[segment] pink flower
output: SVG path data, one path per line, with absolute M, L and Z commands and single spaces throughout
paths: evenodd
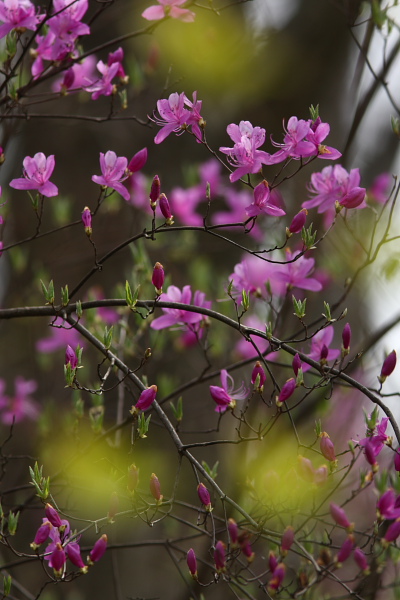
M 270 154 L 257 149 L 265 142 L 265 129 L 258 127 L 253 127 L 249 121 L 241 121 L 238 125 L 231 123 L 227 128 L 227 132 L 234 143 L 234 147 L 220 147 L 219 150 L 228 156 L 228 160 L 235 170 L 230 176 L 230 181 L 233 182 L 238 180 L 245 175 L 260 172 L 263 164 L 268 165 L 272 163 Z
M 155 116 L 154 120 L 156 124 L 162 127 L 153 141 L 158 144 L 165 140 L 168 135 L 173 132 L 180 134 L 184 132 L 188 126 L 192 126 L 192 130 L 197 139 L 201 139 L 201 132 L 199 128 L 199 121 L 202 120 L 199 111 L 201 108 L 201 101 L 197 101 L 197 91 L 193 95 L 193 102 L 190 101 L 183 92 L 180 94 L 176 93 L 171 93 L 168 99 L 161 99 L 157 101 L 157 109 L 161 118 Z M 185 108 L 186 105 L 190 108 Z
M 400 509 L 397 505 L 397 499 L 394 490 L 390 487 L 379 499 L 377 503 L 377 512 L 378 518 L 385 519 L 395 519 L 400 517 Z
M 253 217 L 257 216 L 262 213 L 265 213 L 277 217 L 283 216 L 287 213 L 280 208 L 273 204 L 269 202 L 271 194 L 271 191 L 266 180 L 264 180 L 254 188 L 254 202 L 250 205 L 246 207 L 246 212 L 248 217 Z
M 152 384 L 149 388 L 142 391 L 138 400 L 138 401 L 134 407 L 132 407 L 132 412 L 136 413 L 140 410 L 144 411 L 148 409 L 156 398 L 157 390 L 157 386 Z
M 256 256 L 246 256 L 241 262 L 235 265 L 234 272 L 230 275 L 229 279 L 233 281 L 233 285 L 236 292 L 241 295 L 242 289 L 258 298 L 270 299 L 271 295 L 267 290 L 267 284 L 273 296 L 284 296 L 287 284 L 276 277 L 277 269 L 284 269 L 284 265 L 273 264 L 263 260 Z
M 163 267 L 160 262 L 156 262 L 154 266 L 152 277 L 152 283 L 156 289 L 157 293 L 161 295 L 162 289 L 162 287 L 164 283 L 165 275 Z
M 71 364 L 70 365 L 72 369 L 76 369 L 78 365 L 78 359 L 76 353 L 70 345 L 67 345 L 65 355 L 65 365 Z
M 393 178 L 390 173 L 384 172 L 375 178 L 372 183 L 371 187 L 367 190 L 368 197 L 372 199 L 381 204 L 385 204 L 390 196 L 390 192 L 393 182 Z
M 58 189 L 54 184 L 49 181 L 54 169 L 55 163 L 54 155 L 50 155 L 47 159 L 43 153 L 39 152 L 32 158 L 28 156 L 24 159 L 23 164 L 24 178 L 13 179 L 10 183 L 10 186 L 16 189 L 25 190 L 37 189 L 42 196 L 50 197 L 58 195 Z
M 324 360 L 328 361 L 335 360 L 340 354 L 340 350 L 336 349 L 329 349 L 329 347 L 333 339 L 334 333 L 334 329 L 332 325 L 329 326 L 317 332 L 313 337 L 311 343 L 311 350 L 307 356 L 319 363 L 321 359 L 321 354 L 325 356 Z M 305 362 L 302 367 L 304 373 L 312 367 Z M 328 352 L 326 355 L 326 350 L 328 348 Z
M 189 571 L 193 579 L 197 580 L 197 561 L 196 556 L 194 551 L 191 547 L 187 553 L 187 565 L 189 569 Z
M 349 535 L 343 543 L 336 557 L 335 562 L 339 564 L 343 563 L 344 561 L 348 559 L 353 549 L 354 545 L 354 537 L 353 535 Z
M 293 234 L 301 232 L 305 224 L 307 217 L 308 212 L 307 209 L 303 209 L 295 215 L 292 220 L 291 223 L 287 229 L 287 233 L 288 237 Z
M 236 400 L 243 400 L 249 394 L 242 381 L 240 388 L 234 390 L 234 382 L 232 378 L 225 369 L 222 369 L 220 374 L 222 387 L 216 386 L 210 386 L 210 393 L 217 406 L 215 410 L 220 413 L 224 412 L 228 408 L 234 408 L 236 404 Z
M 308 188 L 311 194 L 314 194 L 314 198 L 303 203 L 302 208 L 308 208 L 318 207 L 318 213 L 328 212 L 333 217 L 335 213 L 335 207 L 336 203 L 347 208 L 363 208 L 366 206 L 365 201 L 366 189 L 359 187 L 360 179 L 359 169 L 352 169 L 349 174 L 341 165 L 339 165 L 325 167 L 320 173 L 313 173 Z
M 49 565 L 53 568 L 56 575 L 61 577 L 66 561 L 66 555 L 64 550 L 62 547 L 61 543 L 57 543 L 50 557 Z
M 131 174 L 135 173 L 139 171 L 143 168 L 147 161 L 148 156 L 148 152 L 146 147 L 145 147 L 139 151 L 133 156 L 128 165 L 128 170 Z
M 336 460 L 334 445 L 329 436 L 326 432 L 322 432 L 321 435 L 320 444 L 320 448 L 321 452 L 326 459 L 332 462 Z
M 375 457 L 379 455 L 384 445 L 389 439 L 389 437 L 386 433 L 387 426 L 389 422 L 389 417 L 381 418 L 381 421 L 377 423 L 376 427 L 372 436 L 369 436 L 360 440 L 359 445 L 366 448 L 367 444 L 370 452 L 371 450 Z
M 71 92 L 78 91 L 92 84 L 96 78 L 95 73 L 95 67 L 96 59 L 92 54 L 81 61 L 77 62 L 65 72 L 64 76 L 56 80 L 52 86 L 52 90 L 55 92 Z
M 13 29 L 18 30 L 21 32 L 27 29 L 35 31 L 37 26 L 45 16 L 43 15 L 36 15 L 36 7 L 28 0 L 4 0 L 0 2 L 0 19 L 3 23 L 0 27 L 0 39 L 6 36 Z
M 328 123 L 323 123 L 319 116 L 313 123 L 310 119 L 310 129 L 306 137 L 306 139 L 314 144 L 315 148 L 314 154 L 318 154 L 318 158 L 331 160 L 335 160 L 341 157 L 342 155 L 337 149 L 321 144 L 329 134 L 330 130 L 330 127 Z
M 254 358 L 258 356 L 255 348 L 249 341 L 242 337 L 236 345 L 234 350 L 243 358 Z M 242 323 L 246 326 L 264 333 L 265 331 L 265 323 L 255 315 L 250 315 L 243 319 Z M 260 353 L 264 355 L 269 346 L 269 342 L 265 339 L 249 334 L 254 341 Z M 270 352 L 264 357 L 268 360 L 271 361 L 277 360 L 278 354 L 277 352 Z
M 184 324 L 192 326 L 197 324 L 205 317 L 198 313 L 186 311 L 185 309 L 163 308 L 164 315 L 155 319 L 151 324 L 151 328 L 158 330 L 175 325 L 179 325 Z M 159 299 L 160 302 L 164 301 L 169 302 L 178 302 L 191 305 L 192 295 L 191 287 L 188 285 L 181 290 L 175 286 L 169 286 L 166 293 L 162 294 Z M 205 300 L 205 296 L 202 292 L 196 291 L 194 296 L 193 303 L 194 306 L 209 308 L 211 307 L 211 302 Z
M 142 17 L 148 20 L 160 20 L 166 17 L 178 19 L 184 22 L 193 22 L 196 14 L 187 9 L 179 8 L 181 5 L 185 4 L 186 0 L 158 0 L 159 4 L 150 6 L 142 13 Z
M 260 362 L 258 361 L 257 361 L 253 369 L 251 377 L 251 383 L 254 385 L 256 382 L 258 377 L 258 390 L 261 391 L 263 390 L 263 387 L 266 380 L 266 375 L 264 370 Z
M 284 139 L 284 143 L 280 144 L 272 141 L 273 145 L 282 148 L 277 152 L 271 156 L 271 160 L 275 163 L 281 162 L 289 158 L 298 159 L 308 157 L 315 155 L 315 144 L 305 140 L 306 136 L 310 133 L 310 121 L 299 120 L 294 116 L 289 119 Z
M 308 290 L 316 292 L 322 290 L 323 286 L 317 279 L 309 276 L 314 268 L 315 260 L 312 258 L 307 258 L 303 255 L 295 261 L 297 254 L 286 249 L 286 257 L 287 262 L 284 264 L 274 265 L 275 267 L 274 278 L 278 281 L 285 283 L 288 289 L 297 288 Z
M 93 175 L 91 180 L 100 185 L 111 188 L 120 193 L 123 198 L 128 201 L 130 199 L 130 195 L 125 186 L 123 186 L 121 182 L 126 180 L 128 176 L 127 171 L 128 160 L 124 157 L 119 157 L 112 151 L 108 151 L 106 154 L 100 153 L 100 165 L 102 173 L 102 176 Z
M 292 396 L 293 393 L 296 388 L 296 381 L 294 378 L 290 378 L 292 379 L 287 380 L 283 386 L 278 397 L 276 402 L 278 407 L 282 406 L 283 403 Z
M 379 381 L 383 384 L 387 377 L 391 375 L 395 368 L 397 360 L 396 351 L 394 350 L 388 354 L 383 363 L 381 370 L 380 376 L 378 377 Z
M 343 508 L 342 508 L 338 505 L 332 502 L 331 504 L 330 502 L 330 512 L 332 517 L 336 523 L 338 525 L 347 529 L 350 529 L 352 526 Z
M 120 63 L 113 63 L 109 66 L 100 60 L 97 64 L 97 69 L 103 77 L 98 79 L 89 85 L 83 86 L 84 90 L 92 94 L 92 100 L 97 100 L 101 95 L 108 96 L 115 93 L 116 89 L 112 81 L 117 75 L 120 69 Z
M 268 590 L 273 593 L 274 592 L 280 587 L 282 583 L 285 576 L 285 572 L 286 568 L 284 564 L 285 563 L 279 563 L 274 570 L 272 574 L 272 577 L 268 583 Z
M 21 377 L 16 377 L 14 385 L 14 397 L 10 398 L 4 394 L 5 386 L 4 380 L 0 379 L 0 418 L 3 424 L 8 425 L 19 422 L 27 418 L 35 420 L 39 417 L 39 406 L 30 396 L 36 389 L 38 384 L 33 380 L 26 380 Z

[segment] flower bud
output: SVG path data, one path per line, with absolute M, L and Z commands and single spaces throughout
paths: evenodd
M 50 557 L 50 562 L 56 576 L 60 577 L 62 575 L 65 563 L 66 563 L 66 556 L 61 544 L 62 543 L 57 543 L 55 548 L 52 553 Z
M 226 546 L 225 545 L 222 541 L 218 541 L 216 544 L 214 552 L 214 561 L 217 572 L 218 573 L 224 572 L 226 569 L 226 559 L 225 550 Z
M 5 156 L 3 148 L 0 145 L 0 165 L 4 163 L 5 160 Z
M 281 552 L 282 556 L 285 556 L 291 547 L 294 541 L 294 530 L 292 526 L 287 526 L 283 534 L 281 541 Z
M 157 201 L 160 195 L 160 191 L 161 189 L 160 184 L 160 180 L 158 176 L 159 175 L 155 175 L 151 186 L 150 195 L 150 205 L 153 210 L 154 211 L 156 207 Z
M 311 461 L 304 456 L 298 455 L 298 472 L 302 479 L 310 483 L 314 483 L 315 471 Z
M 382 543 L 385 547 L 389 543 L 394 541 L 399 537 L 400 533 L 400 518 L 398 518 L 389 526 L 382 541 Z
M 138 484 L 139 478 L 139 470 L 136 466 L 135 464 L 131 464 L 128 469 L 127 483 L 127 487 L 130 492 L 134 492 Z
M 344 357 L 348 355 L 350 350 L 351 334 L 351 329 L 349 323 L 347 323 L 344 327 L 342 334 L 342 357 Z
M 290 225 L 286 230 L 287 237 L 291 237 L 291 235 L 301 232 L 305 224 L 308 212 L 304 207 L 301 211 L 294 216 Z
M 283 563 L 279 563 L 273 572 L 273 576 L 269 582 L 268 585 L 268 591 L 271 593 L 275 592 L 281 585 L 285 575 L 285 566 Z
M 395 350 L 393 350 L 386 358 L 383 363 L 380 375 L 378 378 L 381 384 L 383 384 L 386 379 L 393 371 L 396 365 L 396 361 L 397 359 Z
M 295 376 L 297 377 L 299 369 L 303 368 L 302 367 L 302 363 L 300 357 L 298 353 L 296 353 L 294 357 L 292 362 L 292 366 Z
M 394 467 L 397 472 L 400 472 L 400 449 L 398 448 L 395 453 L 394 463 Z
M 270 571 L 273 573 L 278 565 L 278 562 L 275 553 L 271 550 L 270 549 L 269 554 L 268 563 Z
M 338 567 L 342 563 L 349 558 L 354 546 L 354 537 L 353 535 L 349 535 L 343 543 L 335 559 L 335 563 L 336 563 Z
M 379 470 L 379 466 L 377 462 L 374 447 L 370 440 L 369 440 L 365 443 L 364 450 L 365 458 L 372 468 L 372 472 L 375 473 Z
M 89 555 L 88 560 L 89 564 L 93 565 L 92 564 L 100 560 L 106 551 L 108 539 L 106 534 L 103 534 L 95 544 Z
M 259 361 L 257 361 L 253 369 L 251 377 L 251 382 L 253 385 L 257 385 L 257 390 L 261 392 L 263 391 L 264 384 L 266 380 L 266 375 L 264 370 Z
M 316 485 L 320 485 L 324 484 L 327 480 L 328 476 L 328 469 L 326 465 L 321 466 L 315 470 L 314 475 L 314 482 Z
M 58 513 L 51 504 L 47 503 L 45 507 L 45 513 L 47 518 L 54 527 L 59 528 L 57 527 L 62 527 L 62 522 L 60 517 Z
M 160 483 L 157 477 L 154 473 L 152 473 L 150 479 L 150 491 L 152 495 L 157 502 L 157 503 L 161 503 L 163 498 L 163 496 L 161 493 Z
M 172 215 L 169 202 L 165 194 L 163 192 L 159 197 L 159 206 L 162 214 L 166 220 L 166 224 L 168 225 L 172 225 L 174 223 L 173 219 L 173 215 Z
M 114 518 L 118 511 L 119 505 L 119 498 L 117 493 L 113 492 L 111 496 L 110 501 L 109 508 L 107 516 L 109 524 L 110 523 L 114 523 Z
M 200 483 L 197 488 L 198 496 L 200 500 L 200 501 L 204 506 L 206 510 L 206 511 L 211 512 L 212 510 L 211 500 L 209 492 L 205 485 L 202 483 Z
M 196 580 L 198 579 L 197 568 L 197 561 L 195 553 L 193 549 L 191 547 L 187 553 L 187 565 L 190 573 L 193 579 Z
M 72 369 L 76 369 L 78 365 L 78 360 L 77 356 L 75 352 L 70 345 L 67 345 L 65 355 L 65 365 L 70 364 L 70 365 Z
M 43 523 L 39 528 L 36 533 L 34 540 L 30 545 L 33 550 L 36 550 L 42 544 L 46 541 L 49 536 L 50 530 L 52 529 L 52 525 L 49 520 L 48 520 L 43 522 Z
M 157 390 L 157 385 L 153 385 L 141 392 L 137 404 L 131 408 L 131 414 L 135 414 L 140 410 L 144 411 L 148 409 L 156 398 Z
M 239 539 L 240 544 L 240 548 L 242 552 L 246 558 L 248 562 L 249 563 L 250 563 L 254 560 L 255 554 L 253 551 L 247 534 L 246 533 L 243 537 L 242 535 L 242 540 Z
M 65 73 L 61 86 L 61 92 L 64 96 L 68 90 L 72 87 L 75 80 L 75 74 L 73 69 L 71 66 Z
M 87 207 L 85 207 L 82 213 L 82 221 L 85 227 L 85 231 L 86 235 L 90 238 L 92 234 L 92 217 L 90 209 Z
M 231 517 L 228 521 L 228 531 L 231 545 L 235 547 L 238 545 L 238 527 L 236 521 L 232 518 Z
M 364 575 L 369 575 L 370 571 L 366 557 L 364 553 L 359 547 L 355 548 L 353 556 L 355 561 L 358 566 L 363 572 Z
M 327 359 L 329 351 L 327 346 L 325 345 L 327 344 L 323 344 L 320 354 L 320 363 L 321 365 L 325 365 L 327 363 Z
M 279 407 L 292 395 L 296 387 L 296 380 L 294 378 L 288 379 L 285 384 L 284 384 L 279 395 L 276 400 L 276 405 Z
M 146 163 L 147 162 L 148 154 L 147 148 L 145 147 L 136 153 L 132 158 L 128 165 L 127 171 L 128 170 L 130 174 L 132 174 L 141 170 Z
M 336 504 L 332 502 L 330 505 L 330 513 L 336 524 L 347 529 L 349 531 L 353 530 L 353 525 L 349 521 L 345 512 L 343 508 Z
M 322 432 L 320 436 L 320 448 L 321 452 L 326 459 L 332 462 L 336 460 L 334 445 L 329 436 L 326 432 Z
M 152 277 L 152 283 L 156 289 L 157 294 L 160 295 L 162 292 L 162 287 L 164 283 L 165 277 L 165 275 L 163 267 L 160 262 L 156 262 L 154 266 Z

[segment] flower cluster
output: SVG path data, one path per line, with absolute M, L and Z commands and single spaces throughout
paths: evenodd
M 45 549 L 44 558 L 53 570 L 56 577 L 61 577 L 65 571 L 67 558 L 75 566 L 79 568 L 82 573 L 87 573 L 89 567 L 99 560 L 105 553 L 107 546 L 107 537 L 104 533 L 94 545 L 87 559 L 87 566 L 82 559 L 79 543 L 79 537 L 76 533 L 72 532 L 69 521 L 61 518 L 56 509 L 48 503 L 45 508 L 46 517 L 42 519 L 42 524 L 37 531 L 31 546 L 37 552 L 39 547 L 50 538 L 50 542 Z

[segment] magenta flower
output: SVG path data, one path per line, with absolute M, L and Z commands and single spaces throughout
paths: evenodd
M 92 181 L 102 186 L 111 188 L 118 192 L 127 202 L 130 198 L 130 195 L 125 186 L 123 186 L 121 182 L 126 180 L 128 176 L 127 173 L 128 160 L 124 157 L 119 157 L 112 151 L 108 151 L 106 154 L 100 153 L 100 165 L 102 173 L 102 176 L 94 175 L 92 177 Z
M 47 539 L 49 536 L 52 526 L 52 524 L 47 520 L 45 520 L 39 528 L 36 533 L 34 540 L 30 545 L 31 546 L 33 550 L 35 550 L 40 547 L 40 545 L 44 543 Z
M 236 400 L 244 400 L 248 394 L 248 391 L 245 387 L 243 381 L 239 389 L 234 390 L 234 382 L 232 378 L 225 369 L 222 369 L 220 374 L 222 387 L 216 386 L 210 386 L 210 393 L 217 406 L 215 410 L 220 413 L 225 412 L 227 408 L 234 408 L 236 404 Z
M 232 517 L 228 521 L 228 531 L 231 545 L 236 546 L 237 546 L 238 542 L 238 526 L 236 522 Z
M 351 328 L 349 323 L 346 323 L 346 324 L 343 329 L 342 334 L 342 356 L 347 356 L 345 355 L 349 354 L 350 349 L 351 335 Z
M 320 173 L 313 173 L 311 177 L 311 181 L 308 187 L 309 192 L 315 196 L 310 200 L 303 202 L 302 207 L 307 209 L 317 207 L 319 213 L 328 212 L 333 217 L 336 211 L 336 203 L 347 208 L 365 208 L 365 203 L 366 189 L 359 187 L 360 179 L 359 169 L 352 169 L 349 174 L 341 165 L 338 165 L 325 167 Z
M 43 153 L 39 152 L 32 158 L 28 156 L 23 160 L 23 178 L 14 179 L 10 182 L 10 186 L 16 189 L 25 190 L 38 190 L 38 192 L 44 196 L 49 197 L 56 196 L 58 193 L 58 189 L 54 184 L 49 181 L 54 169 L 55 163 L 54 155 L 50 155 L 47 159 Z
M 71 563 L 75 566 L 79 568 L 84 572 L 86 572 L 87 568 L 84 563 L 81 556 L 80 547 L 77 542 L 69 542 L 65 547 L 66 554 Z
M 147 161 L 148 156 L 148 152 L 146 147 L 145 147 L 139 151 L 133 156 L 128 165 L 128 170 L 131 174 L 135 173 L 139 171 L 143 168 Z
M 235 265 L 234 272 L 230 275 L 229 280 L 232 280 L 235 291 L 240 296 L 243 290 L 253 295 L 257 298 L 263 298 L 269 300 L 271 296 L 267 289 L 267 284 L 273 296 L 284 296 L 287 286 L 285 282 L 280 280 L 276 275 L 278 268 L 284 271 L 285 265 L 275 264 L 260 260 L 258 256 L 246 256 L 241 262 Z
M 327 361 L 335 360 L 340 354 L 340 350 L 336 349 L 329 349 L 329 347 L 333 339 L 334 333 L 334 329 L 332 325 L 329 326 L 317 332 L 313 337 L 311 343 L 311 349 L 307 356 L 317 362 L 321 362 L 321 357 L 325 356 L 324 360 Z M 306 363 L 302 367 L 304 373 L 312 367 Z M 326 350 L 328 348 L 328 352 L 326 355 Z
M 283 210 L 270 202 L 271 191 L 268 184 L 266 180 L 264 180 L 254 188 L 254 202 L 246 207 L 246 213 L 248 217 L 253 217 L 257 216 L 262 213 L 265 213 L 274 216 L 278 217 L 283 216 L 286 214 Z
M 0 27 L 0 39 L 4 38 L 11 30 L 15 30 L 22 32 L 26 29 L 35 31 L 37 26 L 45 16 L 43 15 L 36 15 L 36 7 L 28 0 L 4 0 L 0 2 L 0 22 L 4 22 Z
M 64 76 L 59 78 L 53 83 L 52 88 L 53 92 L 59 92 L 63 93 L 70 92 L 76 92 L 93 83 L 96 78 L 95 71 L 96 59 L 92 54 L 81 61 L 77 62 L 65 72 Z
M 122 62 L 124 58 L 124 52 L 122 47 L 119 47 L 116 51 L 109 53 L 107 63 L 109 67 L 114 64 L 118 64 L 119 68 L 117 72 L 117 76 L 125 83 L 127 83 L 129 78 L 127 78 L 125 71 L 123 67 Z
M 16 377 L 14 384 L 14 397 L 9 397 L 4 394 L 5 386 L 4 380 L 0 379 L 0 420 L 5 425 L 10 425 L 14 422 L 17 423 L 27 418 L 35 421 L 38 417 L 40 412 L 38 404 L 29 396 L 36 390 L 38 384 L 33 380 L 26 380 L 21 377 Z
M 112 81 L 118 74 L 120 67 L 120 63 L 112 63 L 110 67 L 100 60 L 96 66 L 98 71 L 101 73 L 102 77 L 90 84 L 83 87 L 84 90 L 92 94 L 92 100 L 97 100 L 101 95 L 108 96 L 116 93 L 116 88 Z
M 238 125 L 231 123 L 227 128 L 227 132 L 234 143 L 234 147 L 220 147 L 219 150 L 228 156 L 228 160 L 235 170 L 230 176 L 230 181 L 233 182 L 238 180 L 245 175 L 260 172 L 263 164 L 268 165 L 273 164 L 270 154 L 257 149 L 265 142 L 265 129 L 258 127 L 253 127 L 249 121 L 241 121 Z
M 377 503 L 377 512 L 378 518 L 383 519 L 395 519 L 400 517 L 400 509 L 397 505 L 397 498 L 395 493 L 393 489 L 389 488 L 384 494 L 382 494 Z
M 67 345 L 65 353 L 65 365 L 71 364 L 70 365 L 72 369 L 76 369 L 78 365 L 78 358 L 76 353 L 70 345 Z
M 281 585 L 285 576 L 285 572 L 286 568 L 284 564 L 285 563 L 279 563 L 273 572 L 272 577 L 268 583 L 268 590 L 272 593 L 274 593 Z
M 187 311 L 183 309 L 163 308 L 164 315 L 155 319 L 151 324 L 151 328 L 158 330 L 175 325 L 186 325 L 193 326 L 199 323 L 204 318 L 201 314 Z M 160 301 L 173 302 L 178 302 L 191 305 L 192 295 L 191 287 L 188 285 L 181 290 L 175 286 L 169 286 L 166 293 L 162 294 L 159 299 Z M 205 294 L 196 290 L 193 301 L 194 306 L 209 308 L 211 307 L 211 302 L 205 300 Z
M 251 377 L 251 383 L 254 385 L 256 382 L 258 377 L 258 390 L 261 391 L 263 390 L 263 387 L 266 380 L 266 375 L 264 370 L 260 362 L 258 361 L 257 361 L 253 369 Z
M 159 206 L 160 210 L 168 225 L 172 225 L 174 221 L 173 220 L 173 215 L 171 212 L 170 204 L 168 200 L 168 199 L 164 193 L 162 193 L 159 197 Z
M 48 520 L 53 526 L 53 527 L 58 528 L 62 527 L 62 521 L 57 511 L 51 504 L 47 503 L 45 507 L 45 513 Z
M 92 233 L 92 215 L 90 209 L 87 207 L 85 207 L 82 213 L 82 221 L 84 225 L 86 236 L 90 237 Z
M 378 456 L 386 442 L 389 440 L 389 436 L 385 433 L 389 422 L 389 417 L 381 418 L 381 421 L 377 423 L 376 427 L 372 436 L 369 436 L 360 440 L 359 445 L 365 448 L 368 444 L 369 449 L 375 457 Z
M 291 223 L 287 229 L 287 233 L 288 237 L 293 234 L 301 232 L 305 224 L 307 218 L 308 210 L 303 208 L 303 209 L 294 216 L 291 222 Z
M 298 288 L 317 292 L 321 290 L 323 287 L 320 281 L 315 278 L 309 276 L 314 269 L 315 261 L 313 258 L 308 258 L 302 256 L 296 260 L 292 260 L 298 255 L 294 252 L 290 252 L 288 248 L 286 251 L 286 261 L 292 261 L 284 264 L 274 265 L 275 269 L 274 276 L 276 280 L 286 284 L 287 289 Z
M 314 144 L 315 148 L 314 154 L 317 154 L 319 158 L 323 159 L 334 160 L 339 159 L 342 155 L 337 149 L 321 144 L 329 134 L 330 131 L 330 127 L 328 123 L 323 123 L 319 116 L 313 123 L 310 119 L 310 129 L 306 137 L 306 139 Z
M 61 576 L 66 562 L 66 555 L 64 550 L 62 547 L 61 543 L 57 543 L 50 557 L 49 565 L 52 567 L 56 575 L 57 576 Z
M 175 92 L 170 95 L 168 99 L 161 99 L 157 101 L 157 107 L 160 117 L 155 116 L 154 120 L 156 124 L 162 127 L 153 141 L 158 144 L 165 140 L 168 135 L 173 132 L 180 134 L 184 132 L 191 125 L 192 129 L 197 139 L 201 139 L 201 133 L 199 127 L 199 121 L 201 117 L 198 112 L 201 108 L 201 101 L 197 101 L 196 91 L 193 95 L 194 102 L 190 101 L 183 92 L 179 94 Z M 185 108 L 186 105 L 190 108 Z
M 184 22 L 193 22 L 196 14 L 187 9 L 179 8 L 181 6 L 186 3 L 186 0 L 158 0 L 159 4 L 150 6 L 142 13 L 142 17 L 148 20 L 160 20 L 166 17 L 178 19 Z
M 356 547 L 354 550 L 353 556 L 356 563 L 361 570 L 362 570 L 364 575 L 368 575 L 370 571 L 366 557 L 364 553 L 360 548 Z
M 383 544 L 385 545 L 389 542 L 395 541 L 399 536 L 400 534 L 400 518 L 398 518 L 389 526 L 382 541 Z
M 294 378 L 290 378 L 292 379 L 287 380 L 283 386 L 277 399 L 276 403 L 278 407 L 282 406 L 283 403 L 292 396 L 293 393 L 296 388 L 296 381 Z
M 304 141 L 306 137 L 310 132 L 310 121 L 299 120 L 294 116 L 289 119 L 286 131 L 285 129 L 284 143 L 280 144 L 281 143 L 272 142 L 274 146 L 282 148 L 270 157 L 274 164 L 280 162 L 281 162 L 289 158 L 297 159 L 309 157 L 316 154 L 315 146 L 316 145 L 308 141 Z

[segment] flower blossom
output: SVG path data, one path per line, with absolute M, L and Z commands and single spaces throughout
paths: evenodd
M 116 88 L 112 81 L 118 74 L 120 67 L 119 63 L 115 62 L 110 65 L 106 65 L 101 59 L 96 66 L 102 77 L 98 79 L 89 85 L 83 87 L 84 90 L 92 94 L 92 100 L 97 100 L 101 95 L 110 96 L 116 92 Z
M 199 124 L 204 123 L 200 113 L 202 102 L 197 100 L 197 92 L 193 92 L 193 102 L 190 101 L 183 91 L 180 95 L 176 92 L 171 94 L 168 99 L 161 99 L 157 101 L 157 109 L 160 117 L 155 116 L 153 121 L 162 128 L 155 137 L 154 142 L 159 144 L 166 139 L 170 133 L 174 132 L 178 134 L 183 133 L 190 125 L 197 140 L 201 140 L 201 132 Z
M 37 383 L 33 380 L 26 380 L 21 377 L 16 377 L 14 385 L 15 390 L 12 398 L 4 394 L 5 388 L 5 381 L 0 378 L 0 419 L 3 424 L 8 425 L 19 422 L 27 418 L 35 420 L 39 417 L 39 406 L 30 396 L 37 388 Z
M 92 177 L 92 181 L 102 186 L 111 188 L 118 192 L 127 201 L 131 198 L 127 188 L 120 183 L 128 178 L 127 172 L 128 160 L 124 157 L 117 157 L 114 151 L 109 151 L 105 154 L 100 152 L 100 165 L 102 173 L 102 176 L 94 175 Z
M 313 173 L 311 177 L 311 181 L 308 187 L 310 193 L 315 196 L 311 199 L 302 203 L 302 207 L 307 209 L 317 207 L 319 213 L 327 212 L 333 218 L 336 211 L 336 204 L 342 207 L 349 208 L 365 208 L 365 203 L 366 189 L 359 187 L 360 179 L 359 169 L 352 169 L 349 174 L 341 165 L 339 165 L 325 167 L 320 173 Z
M 246 212 L 248 217 L 253 217 L 257 216 L 262 213 L 268 214 L 272 216 L 280 217 L 286 215 L 285 211 L 280 208 L 271 202 L 270 203 L 271 191 L 267 182 L 264 180 L 254 188 L 254 202 L 250 205 L 246 207 Z
M 369 446 L 369 448 L 372 452 L 375 457 L 379 455 L 385 443 L 389 442 L 390 438 L 386 433 L 386 431 L 389 421 L 389 417 L 383 417 L 379 423 L 378 421 L 373 434 L 359 441 L 359 445 L 363 447 Z
M 235 182 L 245 175 L 260 172 L 263 164 L 268 165 L 273 164 L 270 153 L 264 152 L 257 149 L 264 144 L 265 138 L 265 129 L 258 127 L 253 127 L 249 121 L 241 121 L 238 125 L 231 123 L 227 128 L 227 132 L 234 143 L 233 148 L 227 147 L 220 147 L 219 150 L 228 156 L 228 160 L 235 170 L 230 176 L 230 181 Z
M 0 2 L 0 22 L 4 22 L 0 27 L 0 39 L 6 36 L 10 31 L 15 30 L 22 32 L 26 29 L 35 31 L 37 26 L 41 21 L 45 15 L 37 15 L 35 6 L 28 0 L 5 0 Z
M 303 255 L 295 261 L 297 254 L 286 249 L 286 263 L 278 265 L 275 265 L 275 271 L 274 275 L 275 279 L 286 284 L 287 289 L 298 288 L 317 292 L 318 291 L 322 290 L 322 284 L 315 278 L 309 276 L 314 268 L 315 262 L 314 258 L 307 258 Z
M 225 412 L 227 408 L 234 408 L 236 404 L 236 400 L 244 400 L 248 394 L 248 390 L 244 386 L 243 381 L 240 387 L 234 390 L 234 382 L 232 378 L 225 369 L 222 369 L 220 374 L 222 387 L 216 386 L 209 386 L 210 393 L 214 401 L 217 405 L 215 411 L 221 413 Z
M 329 326 L 317 332 L 313 337 L 311 341 L 311 349 L 307 356 L 319 363 L 323 357 L 325 361 L 329 361 L 336 360 L 340 354 L 340 349 L 328 349 L 333 339 L 334 333 L 334 327 L 330 324 Z M 304 373 L 312 367 L 305 362 L 302 367 Z
M 49 180 L 53 172 L 55 165 L 54 154 L 47 157 L 41 152 L 35 154 L 33 158 L 28 156 L 23 160 L 23 178 L 14 179 L 10 182 L 10 186 L 16 189 L 23 190 L 38 190 L 39 193 L 47 197 L 52 197 L 58 195 L 58 188 L 51 182 Z
M 142 13 L 142 17 L 148 20 L 160 20 L 166 17 L 178 19 L 184 22 L 193 22 L 196 14 L 187 9 L 180 8 L 181 5 L 185 4 L 187 0 L 158 0 L 159 4 L 150 6 Z
M 95 71 L 96 59 L 92 54 L 81 61 L 75 63 L 65 72 L 63 76 L 59 78 L 53 83 L 52 88 L 53 91 L 62 93 L 78 91 L 92 84 L 96 79 Z
M 158 330 L 175 325 L 187 325 L 191 327 L 197 326 L 205 317 L 201 314 L 183 309 L 171 308 L 163 308 L 164 315 L 153 320 L 151 324 L 151 328 Z M 166 293 L 161 294 L 159 298 L 159 302 L 178 302 L 190 305 L 192 300 L 191 286 L 187 285 L 181 290 L 175 286 L 169 286 Z M 211 302 L 205 300 L 205 293 L 196 290 L 193 300 L 193 305 L 198 307 L 211 308 Z

